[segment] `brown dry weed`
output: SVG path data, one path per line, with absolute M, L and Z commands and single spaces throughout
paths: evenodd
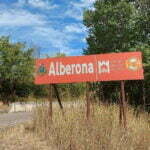
M 0 132 L 0 150 L 150 150 L 150 121 L 149 114 L 141 112 L 138 117 L 134 117 L 134 112 L 132 108 L 128 107 L 127 115 L 128 121 L 128 126 L 126 130 L 119 126 L 119 113 L 118 115 L 119 110 L 117 105 L 111 105 L 107 106 L 101 105 L 102 106 L 92 105 L 91 112 L 91 119 L 87 122 L 85 115 L 85 107 L 81 105 L 82 106 L 76 107 L 72 106 L 68 108 L 64 109 L 65 115 L 57 108 L 54 109 L 53 114 L 53 122 L 51 122 L 48 116 L 48 108 L 40 108 L 35 111 L 34 121 L 26 124 L 20 125 L 14 128 L 6 129 Z
M 117 105 L 103 106 L 102 104 L 101 106 L 93 105 L 92 108 L 91 118 L 90 121 L 87 121 L 85 115 L 85 107 L 82 106 L 78 107 L 73 107 L 65 109 L 65 115 L 63 116 L 61 112 L 57 109 L 54 110 L 53 116 L 53 120 L 52 124 L 48 118 L 48 110 L 44 108 L 39 109 L 36 113 L 35 122 L 34 120 L 35 133 L 40 137 L 46 140 L 51 146 L 60 150 L 150 150 L 150 130 L 149 115 L 146 113 L 141 113 L 138 118 L 134 116 L 134 112 L 132 108 L 128 107 L 127 116 L 128 120 L 128 125 L 127 130 L 119 126 L 119 113 L 118 115 L 119 109 Z

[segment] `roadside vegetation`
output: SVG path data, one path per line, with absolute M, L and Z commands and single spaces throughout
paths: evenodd
M 137 118 L 134 114 L 134 108 L 128 107 L 127 115 L 128 117 L 128 125 L 127 130 L 119 126 L 119 118 L 118 114 L 119 108 L 116 104 L 112 105 L 105 105 L 101 104 L 100 106 L 93 104 L 92 107 L 92 113 L 91 117 L 89 121 L 86 120 L 85 113 L 85 106 L 72 107 L 68 108 L 66 105 L 64 116 L 58 107 L 54 109 L 53 118 L 53 122 L 50 121 L 48 117 L 48 108 L 40 108 L 35 111 L 34 121 L 24 125 L 17 127 L 14 129 L 10 129 L 0 133 L 0 141 L 3 141 L 3 147 L 9 147 L 10 149 L 15 146 L 19 150 L 22 148 L 27 148 L 27 144 L 29 149 L 37 149 L 52 150 L 56 149 L 63 150 L 121 150 L 149 150 L 150 146 L 150 118 L 149 114 L 141 111 Z

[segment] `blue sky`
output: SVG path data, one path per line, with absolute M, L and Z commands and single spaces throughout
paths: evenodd
M 94 0 L 0 0 L 0 36 L 4 35 L 11 37 L 12 42 L 25 42 L 28 46 L 35 47 L 40 51 L 41 57 L 45 57 L 46 55 L 53 56 L 59 52 L 63 52 L 70 56 L 82 55 L 82 50 L 86 47 L 86 43 L 85 39 L 87 35 L 87 31 L 85 27 L 82 22 L 82 18 L 83 10 L 87 8 L 91 8 Z

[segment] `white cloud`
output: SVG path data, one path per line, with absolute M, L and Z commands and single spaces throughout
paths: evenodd
M 86 38 L 83 38 L 82 41 L 84 43 L 86 43 Z
M 81 9 L 71 8 L 67 10 L 65 14 L 65 16 L 72 18 L 73 18 L 79 21 L 83 20 L 82 10 Z
M 77 23 L 79 24 L 75 24 L 67 25 L 65 28 L 65 32 L 74 33 L 85 33 L 86 29 L 84 26 L 84 25 Z
M 66 32 L 61 31 L 57 29 L 55 29 L 51 27 L 35 27 L 33 33 L 31 34 L 35 37 L 37 37 L 41 36 L 39 37 L 43 39 L 48 42 L 49 42 L 50 46 L 55 48 L 61 51 L 61 52 L 65 52 L 67 54 L 71 53 L 73 51 L 72 48 L 71 49 L 69 45 L 70 41 L 75 40 L 76 37 L 73 36 L 65 33 Z
M 87 8 L 92 7 L 93 3 L 97 0 L 82 0 L 79 2 L 73 2 L 71 3 L 74 7 L 79 8 Z
M 18 0 L 18 3 L 17 1 L 16 5 L 21 6 L 26 6 L 24 5 L 32 6 L 32 7 L 46 10 L 50 10 L 56 8 L 58 8 L 58 5 L 50 3 L 50 1 L 48 0 Z
M 92 9 L 93 9 L 93 3 L 97 0 L 81 0 L 78 2 L 70 2 L 70 6 L 68 10 L 67 10 L 65 14 L 68 18 L 69 17 L 76 19 L 78 21 L 82 21 L 83 19 L 83 11 L 85 8 Z
M 28 11 L 22 10 L 23 9 L 18 10 L 14 9 L 11 9 L 7 10 L 0 10 L 0 26 L 35 26 L 44 25 L 46 22 L 44 16 L 37 14 L 33 14 Z

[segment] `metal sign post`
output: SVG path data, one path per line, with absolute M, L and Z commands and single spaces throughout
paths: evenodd
M 63 116 L 64 115 L 63 106 L 61 102 L 61 101 L 57 87 L 57 85 L 55 84 L 50 84 L 49 87 L 49 112 L 48 110 L 50 120 L 52 121 L 52 113 L 53 115 L 52 106 L 52 100 L 53 88 L 54 90 L 54 91 L 56 95 L 59 105 L 62 111 Z
M 90 120 L 91 110 L 90 106 L 91 104 L 90 100 L 91 96 L 90 85 L 87 81 L 86 86 L 86 116 L 87 120 Z
M 120 118 L 119 116 L 120 121 L 120 125 L 124 124 L 123 125 L 125 129 L 127 126 L 127 122 L 126 117 L 127 119 L 126 114 L 126 106 L 125 93 L 125 81 L 121 81 L 121 93 L 120 106 L 120 116 L 119 114 Z
M 63 107 L 59 93 L 58 89 L 56 84 L 52 84 L 57 98 L 60 108 L 62 111 L 63 116 L 64 114 Z
M 49 108 L 48 112 L 50 121 L 52 122 L 52 85 L 50 83 L 49 88 Z

